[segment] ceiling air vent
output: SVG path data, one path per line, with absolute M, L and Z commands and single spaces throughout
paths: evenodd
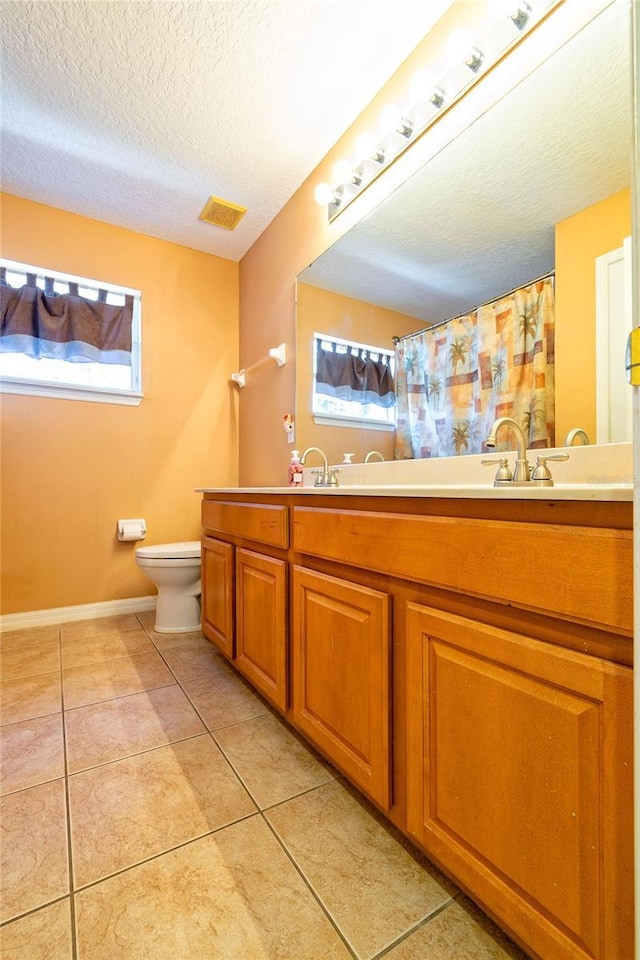
M 200 214 L 199 219 L 207 223 L 229 230 L 234 230 L 246 212 L 246 208 L 212 196 L 208 200 Z

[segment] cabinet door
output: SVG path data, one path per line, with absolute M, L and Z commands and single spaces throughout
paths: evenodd
M 236 552 L 236 667 L 278 708 L 285 712 L 288 702 L 287 639 L 287 589 L 286 562 L 239 548 Z
M 293 686 L 292 691 L 293 721 L 350 779 L 385 809 L 390 808 L 390 604 L 388 595 L 368 588 L 296 566 L 294 570 L 294 607 L 292 649 Z
M 205 536 L 202 540 L 202 628 L 204 635 L 218 647 L 224 655 L 231 659 L 234 653 L 233 634 L 233 592 L 234 580 L 233 557 L 233 545 Z
M 444 612 L 409 603 L 407 648 L 408 728 L 408 829 L 436 860 L 541 956 L 560 960 L 587 958 L 626 960 L 633 956 L 632 788 L 632 675 L 630 670 Z

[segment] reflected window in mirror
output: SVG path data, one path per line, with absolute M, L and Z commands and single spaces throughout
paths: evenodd
M 395 352 L 378 346 L 351 341 L 315 332 L 313 339 L 313 385 L 312 408 L 315 423 L 333 422 L 366 427 L 376 424 L 389 429 L 394 429 L 396 403 L 394 378 L 395 366 Z

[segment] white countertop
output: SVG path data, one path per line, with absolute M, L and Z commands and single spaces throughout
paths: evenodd
M 407 497 L 457 499 L 530 500 L 550 500 L 633 501 L 633 484 L 610 485 L 602 484 L 557 484 L 551 487 L 542 487 L 531 483 L 528 487 L 460 484 L 434 485 L 408 484 L 367 485 L 349 484 L 332 488 L 310 486 L 256 487 L 225 487 L 197 488 L 195 492 L 223 494 L 319 495 L 330 498 L 337 496 Z
M 631 443 L 615 443 L 527 451 L 528 461 L 534 465 L 538 456 L 561 453 L 565 459 L 549 463 L 555 485 L 551 487 L 538 486 L 532 482 L 526 486 L 493 485 L 496 465 L 486 465 L 486 455 L 470 455 L 417 460 L 372 462 L 334 465 L 338 475 L 339 487 L 314 487 L 312 468 L 304 468 L 304 486 L 198 488 L 198 492 L 220 493 L 341 496 L 420 497 L 460 499 L 632 501 L 634 492 L 633 451 Z M 513 467 L 514 452 L 497 454 L 508 458 Z

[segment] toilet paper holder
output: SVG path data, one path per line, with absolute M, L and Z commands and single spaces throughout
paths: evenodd
M 119 541 L 128 542 L 140 540 L 146 538 L 146 523 L 144 519 L 121 519 L 117 521 L 117 537 Z

